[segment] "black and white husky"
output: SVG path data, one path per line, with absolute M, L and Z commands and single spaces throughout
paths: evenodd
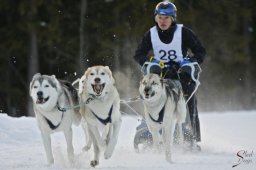
M 164 147 L 166 160 L 171 163 L 172 162 L 171 153 L 174 136 L 174 132 L 176 124 L 178 124 L 179 130 L 179 138 L 182 143 L 184 139 L 182 132 L 182 125 L 185 121 L 187 112 L 185 100 L 182 91 L 181 86 L 174 81 L 170 80 L 163 80 L 156 74 L 146 74 L 140 83 L 139 91 L 141 96 L 143 100 L 144 108 L 145 114 L 144 112 L 146 122 L 150 132 L 151 132 L 153 139 L 153 146 L 160 149 L 160 142 L 161 140 L 159 131 L 162 130 L 162 139 Z
M 57 80 L 55 76 L 42 75 L 38 73 L 33 76 L 32 82 L 31 80 L 30 85 L 30 95 L 33 101 L 33 107 L 38 124 L 41 133 L 44 146 L 47 158 L 48 164 L 53 164 L 54 160 L 52 152 L 51 141 L 50 135 L 55 132 L 63 131 L 66 139 L 67 145 L 67 151 L 69 160 L 72 162 L 74 158 L 74 151 L 72 141 L 72 124 L 78 125 L 80 124 L 81 116 L 78 109 L 73 109 L 74 105 L 78 105 L 78 96 L 76 91 L 70 83 L 62 81 Z

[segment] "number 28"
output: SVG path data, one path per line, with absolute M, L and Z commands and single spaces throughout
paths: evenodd
M 159 53 L 160 55 L 160 59 L 163 60 L 167 61 L 174 60 L 177 58 L 176 51 L 174 50 L 164 51 L 166 50 L 160 50 Z

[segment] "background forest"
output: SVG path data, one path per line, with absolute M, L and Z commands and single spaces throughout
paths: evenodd
M 127 1 L 117 0 L 82 0 L 78 1 L 62 0 L 30 0 L 26 1 L 18 0 L 14 1 L 6 0 L 0 0 L 0 70 L 1 74 L 0 81 L 0 112 L 7 113 L 12 116 L 33 115 L 29 93 L 29 83 L 33 75 L 38 72 L 45 74 L 55 74 L 58 78 L 68 80 L 72 82 L 81 76 L 87 67 L 101 64 L 110 66 L 114 74 L 117 86 L 121 93 L 121 98 L 137 97 L 139 81 L 141 77 L 140 68 L 133 60 L 135 50 L 143 35 L 154 24 L 153 19 L 154 6 L 160 1 L 150 0 L 131 0 Z M 255 50 L 256 32 L 256 0 L 234 0 L 230 1 L 212 0 L 174 0 L 178 10 L 178 22 L 192 29 L 201 40 L 207 51 L 207 56 L 202 66 L 203 72 L 200 79 L 201 85 L 197 93 L 200 111 L 227 110 L 247 110 L 256 109 L 256 81 L 254 77 L 256 70 L 256 54 Z

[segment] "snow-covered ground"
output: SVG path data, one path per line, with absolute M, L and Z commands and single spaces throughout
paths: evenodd
M 229 170 L 227 169 L 242 170 L 247 169 L 252 170 L 256 170 L 256 111 L 230 112 L 203 113 L 198 116 L 200 116 L 202 135 L 202 141 L 201 143 L 202 151 L 199 153 L 184 152 L 175 148 L 173 155 L 174 164 L 170 164 L 166 162 L 162 153 L 155 153 L 149 152 L 137 154 L 133 148 L 133 139 L 136 127 L 139 123 L 137 119 L 133 117 L 123 117 L 123 122 L 120 133 L 119 140 L 113 155 L 109 160 L 105 160 L 101 154 L 100 163 L 95 169 L 113 170 L 165 170 L 169 169 L 178 170 Z M 93 169 L 89 166 L 92 155 L 92 151 L 86 152 L 82 152 L 82 148 L 84 144 L 85 138 L 81 127 L 74 127 L 74 144 L 76 159 L 75 165 L 70 165 L 67 160 L 65 139 L 63 133 L 57 133 L 52 135 L 53 152 L 55 160 L 55 164 L 50 167 L 46 165 L 46 159 L 41 139 L 40 133 L 37 127 L 35 118 L 26 118 L 28 117 L 15 118 L 9 117 L 5 114 L 0 114 L 0 170 L 9 170 L 13 169 L 18 170 L 56 170 L 65 169 L 69 170 L 78 169 Z M 232 167 L 234 164 L 240 164 L 233 168 Z

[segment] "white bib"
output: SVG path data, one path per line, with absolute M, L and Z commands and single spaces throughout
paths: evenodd
M 156 26 L 152 27 L 150 30 L 151 35 L 151 39 L 154 55 L 155 59 L 156 59 L 165 63 L 169 62 L 170 61 L 180 62 L 183 61 L 182 46 L 182 29 L 183 25 L 181 24 L 177 24 L 177 27 L 175 31 L 173 36 L 173 40 L 168 44 L 163 43 L 160 39 L 158 33 Z

